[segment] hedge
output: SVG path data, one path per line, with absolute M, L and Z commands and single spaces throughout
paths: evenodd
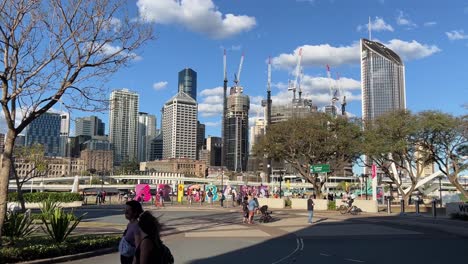
M 50 258 L 76 254 L 100 249 L 113 247 L 117 248 L 121 235 L 104 235 L 86 235 L 69 237 L 63 242 L 59 244 L 54 243 L 50 238 L 44 236 L 25 238 L 15 241 L 15 245 L 4 245 L 4 247 L 0 248 L 0 263 L 13 263 L 38 259 Z
M 78 193 L 62 192 L 35 192 L 33 193 L 23 193 L 23 196 L 25 200 L 25 202 L 38 203 L 39 203 L 45 200 L 49 199 L 55 202 L 67 203 L 68 202 L 81 201 L 83 200 L 82 196 Z M 16 192 L 11 192 L 13 193 L 8 193 L 8 202 L 18 202 L 18 193 Z

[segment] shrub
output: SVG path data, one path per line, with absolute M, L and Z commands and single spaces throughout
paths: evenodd
M 327 206 L 327 210 L 334 210 L 332 211 L 336 210 L 336 201 L 328 201 Z
M 85 215 L 86 214 L 80 215 L 82 216 L 77 217 L 72 213 L 65 212 L 62 208 L 55 208 L 53 213 L 49 215 L 42 215 L 42 220 L 44 225 L 43 229 L 56 243 L 60 243 L 64 241 L 67 237 L 76 227 L 80 222 Z
M 60 204 L 59 202 L 52 201 L 51 199 L 47 199 L 41 202 L 41 204 L 40 209 L 43 215 L 47 217 L 53 214 L 55 210 L 55 209 L 59 208 Z
M 98 249 L 113 247 L 117 247 L 121 235 L 101 235 L 94 235 L 72 236 L 68 237 L 63 243 L 59 244 L 51 243 L 51 239 L 45 236 L 39 237 L 31 237 L 20 239 L 13 245 L 10 244 L 0 248 L 0 263 L 14 263 L 39 259 L 49 258 L 81 253 Z M 6 238 L 4 242 L 9 242 Z
M 65 203 L 77 201 L 82 201 L 83 197 L 78 193 L 62 192 L 36 192 L 34 193 L 23 193 L 24 198 L 26 202 L 30 202 L 39 203 L 48 199 L 54 202 L 60 202 Z M 15 192 L 8 194 L 8 201 L 11 202 L 18 202 L 18 194 Z
M 30 234 L 36 230 L 33 224 L 33 219 L 31 216 L 31 210 L 27 210 L 26 213 L 22 214 L 18 212 L 12 211 L 7 211 L 2 231 L 2 234 L 10 238 L 14 243 L 14 239 L 28 236 Z
M 285 206 L 287 207 L 291 207 L 292 203 L 292 201 L 288 198 L 286 198 L 285 201 Z

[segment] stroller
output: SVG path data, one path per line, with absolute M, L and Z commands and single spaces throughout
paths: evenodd
M 259 220 L 259 222 L 266 223 L 270 222 L 273 219 L 271 215 L 272 213 L 272 211 L 268 211 L 268 206 L 266 205 L 264 205 L 260 207 L 261 216 Z

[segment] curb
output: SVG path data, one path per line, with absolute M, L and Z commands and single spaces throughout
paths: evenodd
M 23 262 L 19 262 L 19 263 L 26 264 L 32 264 L 53 263 L 57 263 L 86 258 L 97 256 L 98 256 L 111 253 L 118 252 L 118 251 L 117 247 L 114 247 L 110 248 L 106 248 L 93 251 L 80 253 L 72 255 L 68 255 L 59 257 L 55 257 L 46 259 L 41 259 Z

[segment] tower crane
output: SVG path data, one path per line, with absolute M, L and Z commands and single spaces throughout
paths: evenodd
M 346 100 L 346 96 L 343 91 L 342 85 L 341 84 L 341 80 L 338 72 L 337 74 L 337 83 L 340 95 L 341 96 L 343 96 L 343 98 L 341 102 L 341 112 L 343 116 L 346 116 L 346 104 L 347 104 Z
M 297 100 L 296 99 L 296 90 L 298 86 L 298 81 L 300 73 L 302 56 L 302 48 L 300 48 L 298 53 L 297 66 L 296 64 L 295 75 L 295 79 L 292 84 L 290 81 L 289 84 L 288 90 L 292 90 L 293 92 L 293 101 Z
M 333 81 L 331 77 L 331 74 L 329 65 L 328 64 L 326 65 L 327 69 L 327 76 L 329 80 L 329 85 L 331 100 L 331 104 L 334 108 L 335 105 L 335 102 L 339 100 L 337 96 L 337 90 L 333 91 Z
M 241 57 L 240 63 L 237 75 L 235 78 L 235 82 L 234 80 L 236 86 L 239 86 L 240 81 L 240 77 L 243 63 L 244 57 L 244 52 Z

